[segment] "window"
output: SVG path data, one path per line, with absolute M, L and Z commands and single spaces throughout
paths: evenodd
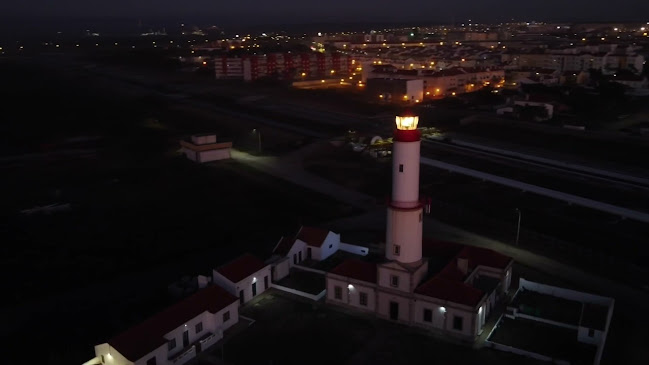
M 399 172 L 403 172 L 403 164 L 399 164 Z
M 423 221 L 422 220 L 422 213 L 419 213 L 419 222 Z
M 390 285 L 394 287 L 398 287 L 399 285 L 399 277 L 395 275 L 391 275 L 390 280 Z
M 227 322 L 230 318 L 230 313 L 231 312 L 227 311 L 223 313 L 223 322 Z
M 588 332 L 588 336 L 590 337 L 594 337 L 594 329 L 589 329 Z
M 296 264 L 297 264 L 297 254 L 294 254 L 293 257 L 293 263 Z
M 367 293 L 361 292 L 360 291 L 359 298 L 359 304 L 362 306 L 367 306 L 368 302 L 368 298 Z
M 333 245 L 331 243 L 329 246 L 330 250 L 331 249 Z
M 302 251 L 299 251 L 298 254 L 298 262 L 301 262 L 302 260 Z
M 432 310 L 428 309 L 424 309 L 423 316 L 423 321 L 426 322 L 432 322 Z
M 335 299 L 342 300 L 342 288 L 338 286 L 335 286 L 334 291 L 334 295 Z
M 400 245 L 394 245 L 393 248 L 393 253 L 395 256 L 399 256 L 400 254 Z
M 200 322 L 195 325 L 195 331 L 197 334 L 201 332 L 202 332 L 203 328 L 202 322 Z
M 461 331 L 463 328 L 463 317 L 458 316 L 454 316 L 453 321 L 453 329 Z
M 176 346 L 176 339 L 174 338 L 172 339 L 168 342 L 168 351 L 169 351 L 173 350 Z
M 156 358 L 155 356 L 151 358 L 146 361 L 146 365 L 156 365 Z

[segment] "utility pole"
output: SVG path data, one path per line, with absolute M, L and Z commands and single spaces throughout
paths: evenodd
M 516 238 L 515 243 L 518 247 L 519 243 L 520 230 L 521 220 L 521 211 L 517 208 L 515 208 L 515 210 L 518 215 L 517 223 Z
M 254 128 L 252 132 L 257 134 L 258 138 L 258 152 L 260 155 L 262 151 L 261 138 L 261 134 L 259 130 L 255 129 Z

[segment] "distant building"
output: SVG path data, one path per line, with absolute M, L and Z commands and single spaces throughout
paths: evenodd
M 382 100 L 396 102 L 416 103 L 424 100 L 424 81 L 416 79 L 411 80 L 394 78 L 370 78 L 367 82 L 367 91 L 372 95 L 376 95 Z
M 376 263 L 354 259 L 345 261 L 326 274 L 327 303 L 374 313 L 379 317 L 406 324 L 416 326 L 471 342 L 481 334 L 487 318 L 497 303 L 504 299 L 510 285 L 513 259 L 486 249 L 445 242 L 423 241 L 422 228 L 424 204 L 419 194 L 420 133 L 417 129 L 418 116 L 404 116 L 396 118 L 397 128 L 394 133 L 392 195 L 387 212 L 385 261 Z
M 298 80 L 344 76 L 349 75 L 352 67 L 351 56 L 340 53 L 325 53 L 314 52 L 310 53 L 272 53 L 264 55 L 247 55 L 240 57 L 229 57 L 225 56 L 215 59 L 215 75 L 217 79 L 241 79 L 247 81 L 252 81 L 266 77 L 291 80 Z
M 188 140 L 181 140 L 180 143 L 182 151 L 186 156 L 190 160 L 201 163 L 232 158 L 231 155 L 232 142 L 221 142 L 217 143 L 217 137 L 213 134 L 207 134 L 203 135 L 194 135 Z
M 83 365 L 99 364 L 114 365 L 181 365 L 195 357 L 197 353 L 205 350 L 223 337 L 223 332 L 238 322 L 238 299 L 218 286 L 212 286 L 201 290 L 186 299 L 112 338 L 108 342 L 95 346 L 95 357 Z

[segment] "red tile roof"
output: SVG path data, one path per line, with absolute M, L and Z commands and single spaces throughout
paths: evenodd
M 315 247 L 321 247 L 330 231 L 319 228 L 303 226 L 298 233 L 297 238 L 306 243 L 307 245 Z
M 262 260 L 250 254 L 244 254 L 238 258 L 216 269 L 216 271 L 232 282 L 237 283 L 242 280 L 267 266 Z
M 355 259 L 348 259 L 343 262 L 330 271 L 331 273 L 370 283 L 377 283 L 377 271 L 376 264 Z
M 204 312 L 216 313 L 239 299 L 217 286 L 211 286 L 197 292 L 191 296 L 118 335 L 108 341 L 109 345 L 116 349 L 121 354 L 133 363 L 167 342 L 163 336 Z
M 426 282 L 415 289 L 415 293 L 421 294 L 427 296 L 474 307 L 480 302 L 485 294 L 484 292 L 460 281 L 452 280 L 436 276 Z
M 282 237 L 275 247 L 273 251 L 273 253 L 279 254 L 282 255 L 287 255 L 293 246 L 295 242 L 295 237 Z

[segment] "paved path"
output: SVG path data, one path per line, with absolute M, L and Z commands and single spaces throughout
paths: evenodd
M 375 199 L 370 196 L 345 188 L 330 181 L 305 171 L 302 167 L 302 158 L 309 150 L 316 147 L 311 145 L 283 157 L 263 156 L 257 156 L 233 149 L 232 154 L 233 159 L 250 166 L 256 169 L 276 177 L 317 192 L 330 197 L 333 199 L 363 210 L 374 209 L 377 207 Z

